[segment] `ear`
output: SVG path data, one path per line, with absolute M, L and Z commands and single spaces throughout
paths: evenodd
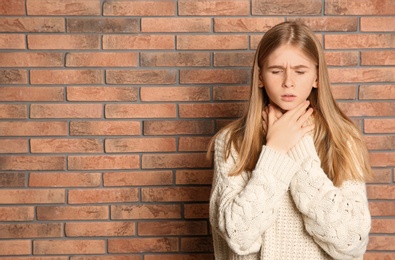
M 317 78 L 314 82 L 312 87 L 314 88 L 318 88 L 318 80 Z
M 259 88 L 263 88 L 264 87 L 262 75 L 259 69 L 259 79 L 258 86 Z

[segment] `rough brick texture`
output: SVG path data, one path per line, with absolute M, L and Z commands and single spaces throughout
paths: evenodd
M 219 129 L 241 115 L 249 96 L 250 72 L 255 49 L 262 35 L 272 26 L 285 20 L 301 20 L 312 28 L 324 47 L 334 96 L 343 110 L 362 129 L 369 150 L 376 179 L 368 184 L 369 204 L 373 220 L 370 241 L 365 259 L 395 259 L 395 2 L 390 0 L 64 0 L 0 0 L 0 258 L 19 260 L 34 259 L 73 260 L 213 260 L 213 248 L 208 221 L 208 202 L 213 172 L 212 161 L 205 158 L 205 152 L 210 139 Z

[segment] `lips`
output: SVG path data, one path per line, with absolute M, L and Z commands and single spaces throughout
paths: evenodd
M 281 95 L 281 98 L 283 101 L 290 102 L 294 101 L 296 98 L 297 97 L 293 94 L 283 94 L 285 95 Z

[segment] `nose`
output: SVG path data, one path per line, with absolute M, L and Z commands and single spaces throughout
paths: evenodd
M 286 74 L 285 72 L 284 75 L 283 87 L 288 88 L 294 87 L 294 84 L 292 76 L 290 70 L 286 70 Z

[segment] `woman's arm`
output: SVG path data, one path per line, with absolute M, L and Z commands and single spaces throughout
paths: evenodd
M 286 192 L 293 176 L 298 169 L 298 165 L 286 155 L 264 146 L 254 171 L 252 172 L 251 177 L 245 172 L 237 176 L 228 176 L 237 161 L 237 155 L 234 151 L 226 161 L 223 155 L 226 134 L 225 133 L 217 137 L 215 144 L 214 169 L 214 175 L 212 191 L 210 201 L 210 222 L 213 228 L 213 232 L 217 233 L 226 240 L 230 248 L 236 253 L 240 255 L 245 255 L 258 252 L 261 246 L 261 237 L 265 230 L 269 228 L 276 218 L 276 207 L 280 199 Z
M 321 168 L 319 158 L 315 149 L 313 138 L 307 135 L 292 149 L 287 154 L 301 165 L 301 169 L 295 175 L 291 182 L 291 194 L 298 209 L 303 215 L 305 226 L 307 231 L 320 246 L 330 255 L 336 259 L 351 259 L 363 255 L 367 246 L 371 220 L 368 204 L 365 185 L 364 183 L 353 181 L 345 181 L 341 187 L 336 187 Z

